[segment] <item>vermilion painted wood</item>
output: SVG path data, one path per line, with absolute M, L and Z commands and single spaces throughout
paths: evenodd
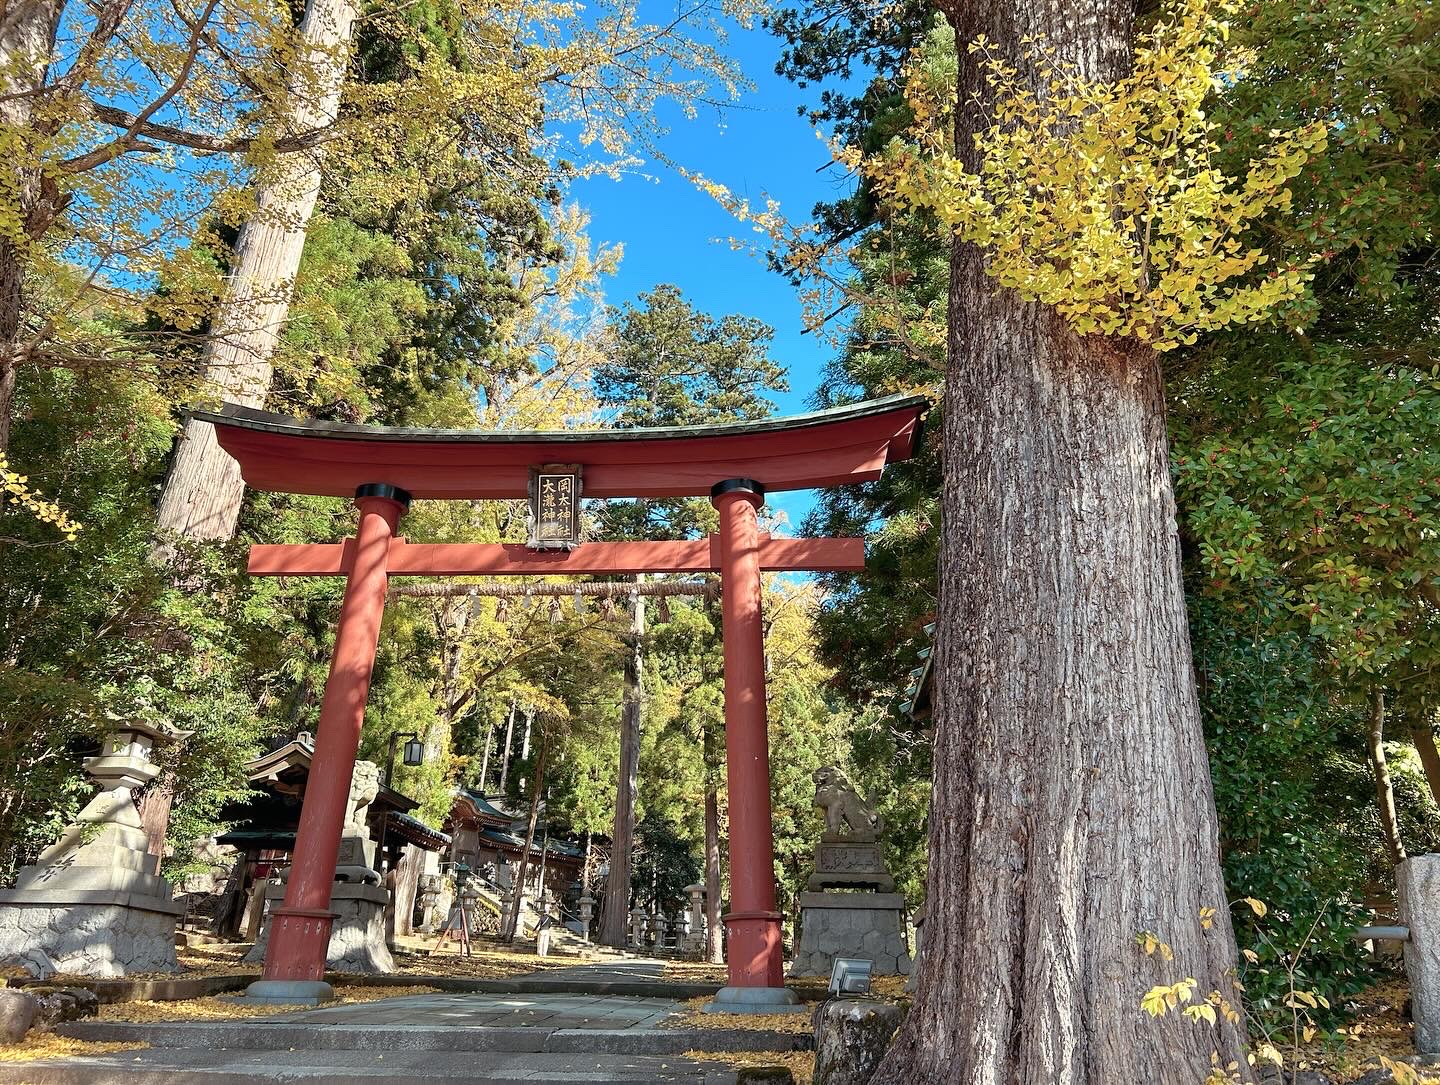
M 651 440 L 608 441 L 601 432 L 593 442 L 376 441 L 311 434 L 259 431 L 216 421 L 218 443 L 239 462 L 244 481 L 256 490 L 349 497 L 362 485 L 380 482 L 401 487 L 417 498 L 454 499 L 525 499 L 531 466 L 551 462 L 582 463 L 586 498 L 707 496 L 715 483 L 735 476 L 756 479 L 770 491 L 823 487 L 878 479 L 886 463 L 910 458 L 919 422 L 918 410 L 908 409 L 783 431 Z
M 729 987 L 782 987 L 781 915 L 776 909 L 764 643 L 761 600 L 760 561 L 761 544 L 755 516 L 763 498 L 749 491 L 730 491 L 713 500 L 720 514 L 719 546 L 721 561 L 725 726 L 729 804 L 731 885 L 730 910 L 724 917 L 728 936 L 727 962 Z
M 671 573 L 719 571 L 721 567 L 718 536 L 706 540 L 604 543 L 587 543 L 572 551 L 534 551 L 521 544 L 420 544 L 397 538 L 391 542 L 387 567 L 390 576 L 625 575 L 646 572 Z M 864 541 L 860 539 L 776 539 L 764 534 L 759 537 L 759 559 L 761 571 L 858 571 L 864 569 Z M 248 570 L 253 576 L 335 576 L 349 574 L 354 560 L 354 539 L 332 544 L 260 544 L 251 547 Z
M 336 629 L 336 639 L 326 685 L 284 902 L 274 911 L 264 967 L 263 979 L 318 981 L 323 978 L 333 919 L 330 904 L 343 826 L 348 814 L 348 798 L 372 675 L 387 590 L 387 559 L 394 530 L 406 506 L 388 498 L 370 497 L 359 499 L 361 516 L 356 539 L 349 540 L 354 556 Z

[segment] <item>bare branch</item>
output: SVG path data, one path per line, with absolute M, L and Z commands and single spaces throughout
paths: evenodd
M 199 55 L 204 27 L 220 0 L 208 0 L 188 39 L 185 58 L 170 85 L 164 92 L 148 104 L 119 137 L 84 154 L 61 163 L 61 168 L 70 173 L 84 172 L 108 162 L 132 149 L 142 129 L 154 115 L 173 99 L 188 82 Z

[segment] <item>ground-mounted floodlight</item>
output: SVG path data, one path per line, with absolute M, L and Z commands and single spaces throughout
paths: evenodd
M 836 957 L 833 962 L 829 990 L 831 996 L 842 997 L 848 995 L 866 995 L 870 993 L 873 961 L 865 959 Z

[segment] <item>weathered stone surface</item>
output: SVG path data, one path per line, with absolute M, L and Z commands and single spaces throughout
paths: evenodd
M 782 1066 L 751 1066 L 738 1068 L 735 1077 L 736 1085 L 794 1085 L 794 1077 L 790 1070 Z
M 7 922 L 0 926 L 0 961 L 18 965 L 37 978 L 46 979 L 57 972 L 101 978 L 118 978 L 133 972 L 177 971 L 174 940 L 176 916 L 172 911 L 149 910 L 142 905 L 148 898 L 122 898 L 128 903 L 30 903 L 13 894 L 0 908 Z
M 1416 1050 L 1423 1054 L 1440 1054 L 1440 854 L 1412 856 L 1396 868 L 1397 890 L 1401 921 L 1409 927 L 1410 937 L 1405 946 L 1405 964 L 1411 991 Z
M 394 964 L 386 939 L 384 910 L 389 898 L 388 891 L 379 886 L 349 883 L 336 883 L 332 891 L 331 910 L 336 913 L 327 954 L 326 967 L 331 971 L 362 973 L 388 973 L 394 971 Z M 253 963 L 263 962 L 270 929 L 270 917 L 268 913 L 259 938 L 244 960 Z M 271 898 L 272 908 L 283 898 L 284 886 L 276 885 L 266 892 Z
M 802 911 L 801 932 L 789 973 L 792 977 L 829 976 L 835 957 L 854 957 L 872 960 L 872 975 L 909 974 L 910 958 L 903 931 L 903 898 L 896 894 L 848 893 L 803 893 L 799 896 Z
M 25 992 L 34 997 L 36 1004 L 36 1015 L 34 1027 L 48 1031 L 61 1022 L 68 1022 L 98 1015 L 99 997 L 95 992 L 83 988 L 69 987 L 28 987 Z
M 902 1020 L 900 1008 L 889 1004 L 865 999 L 835 999 L 821 1005 L 814 1014 L 816 1054 L 813 1085 L 867 1085 Z
M 26 992 L 14 989 L 0 989 L 0 1042 L 11 1044 L 19 1042 L 24 1037 L 31 1027 L 36 1015 L 37 1007 L 35 999 Z

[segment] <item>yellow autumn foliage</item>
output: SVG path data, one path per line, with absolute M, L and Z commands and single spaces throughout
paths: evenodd
M 47 499 L 37 490 L 30 487 L 28 476 L 11 470 L 6 454 L 0 451 L 0 493 L 4 498 L 6 504 L 22 509 L 41 522 L 51 524 L 66 536 L 67 541 L 74 541 L 83 526 L 74 520 L 57 504 Z
M 1205 115 L 1206 99 L 1238 73 L 1224 70 L 1220 60 L 1235 0 L 1182 0 L 1137 46 L 1132 74 L 1115 82 L 1089 80 L 1034 42 L 1026 41 L 1029 79 L 981 36 L 967 45 L 988 86 L 987 103 L 967 102 L 964 108 L 987 109 L 989 124 L 974 137 L 973 155 L 957 155 L 952 139 L 958 71 L 948 28 L 937 28 L 908 64 L 906 95 L 914 114 L 914 126 L 879 155 L 866 156 L 850 148 L 837 156 L 869 178 L 882 196 L 904 210 L 932 213 L 945 228 L 985 249 L 987 274 L 1026 299 L 1053 305 L 1078 332 L 1134 337 L 1162 351 L 1193 342 L 1201 332 L 1264 319 L 1306 288 L 1313 258 L 1277 265 L 1265 251 L 1241 240 L 1249 226 L 1290 204 L 1288 184 L 1326 144 L 1323 124 L 1272 133 L 1267 152 L 1237 178 L 1220 169 L 1214 124 Z

